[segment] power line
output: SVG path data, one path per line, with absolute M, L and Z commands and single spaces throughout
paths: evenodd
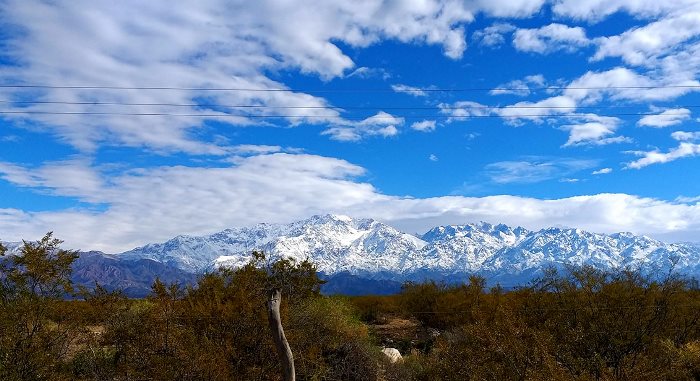
M 582 114 L 529 114 L 507 115 L 451 115 L 447 114 L 429 115 L 403 115 L 359 117 L 346 117 L 339 115 L 314 115 L 292 114 L 288 115 L 284 114 L 272 115 L 250 114 L 235 114 L 187 113 L 149 112 L 102 112 L 80 111 L 73 112 L 69 111 L 0 111 L 0 115 L 80 115 L 103 116 L 156 116 L 179 117 L 208 118 L 255 118 L 259 119 L 270 118 L 296 118 L 311 119 L 315 118 L 322 119 L 365 120 L 369 118 L 373 120 L 416 119 L 442 119 L 449 118 L 458 120 L 465 119 L 484 119 L 497 118 L 501 119 L 534 118 L 571 118 L 582 117 Z M 659 114 L 646 112 L 647 113 L 610 113 L 606 115 L 598 115 L 602 117 L 611 116 L 644 116 L 657 115 Z M 679 113 L 664 114 L 668 116 L 681 115 L 686 115 Z
M 586 110 L 607 109 L 633 109 L 641 107 L 638 106 L 607 105 L 597 106 L 552 106 L 518 105 L 495 106 L 483 105 L 457 106 L 353 106 L 310 105 L 308 106 L 292 105 L 264 105 L 246 104 L 232 105 L 212 103 L 187 103 L 115 102 L 89 101 L 38 101 L 40 100 L 24 101 L 0 100 L 0 104 L 52 105 L 76 105 L 99 106 L 152 106 L 175 107 L 194 107 L 242 109 L 312 109 L 335 110 L 465 110 L 469 109 L 490 110 L 529 109 L 582 109 Z M 700 108 L 700 105 L 678 105 L 673 108 Z
M 53 85 L 31 84 L 0 84 L 0 88 L 31 89 L 55 89 L 78 90 L 158 90 L 181 91 L 203 91 L 278 92 L 328 93 L 350 93 L 365 92 L 369 93 L 380 92 L 402 92 L 393 89 L 375 88 L 321 89 L 315 89 L 265 88 L 209 87 L 182 87 L 160 86 L 109 86 L 87 85 Z M 485 88 L 481 87 L 463 88 L 411 88 L 403 92 L 460 92 L 483 91 L 529 91 L 552 90 L 642 90 L 665 89 L 693 89 L 700 88 L 700 85 L 655 85 L 651 86 L 608 86 L 576 87 L 562 86 L 522 87 L 499 87 Z

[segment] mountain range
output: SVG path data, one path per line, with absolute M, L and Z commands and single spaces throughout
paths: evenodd
M 232 228 L 207 236 L 179 236 L 162 243 L 153 243 L 118 254 L 111 255 L 97 252 L 83 253 L 74 267 L 74 274 L 80 274 L 79 284 L 95 280 L 113 287 L 128 288 L 134 296 L 146 293 L 151 282 L 159 275 L 161 279 L 191 282 L 199 274 L 221 267 L 237 267 L 247 263 L 253 250 L 263 251 L 271 258 L 289 257 L 298 260 L 310 259 L 327 280 L 324 291 L 335 293 L 389 293 L 397 291 L 403 281 L 432 279 L 450 281 L 462 281 L 472 274 L 484 275 L 490 283 L 508 287 L 522 285 L 536 277 L 548 266 L 588 265 L 607 270 L 631 268 L 650 273 L 665 273 L 670 269 L 691 276 L 700 275 L 700 246 L 692 243 L 667 243 L 630 233 L 602 234 L 569 228 L 549 228 L 536 231 L 501 224 L 493 225 L 485 222 L 460 225 L 438 226 L 419 236 L 405 233 L 373 219 L 360 219 L 330 214 L 316 216 L 288 224 L 258 224 L 250 227 Z

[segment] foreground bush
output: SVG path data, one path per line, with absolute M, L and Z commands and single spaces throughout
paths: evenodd
M 606 273 L 587 267 L 560 272 L 549 270 L 532 286 L 505 293 L 497 287 L 486 291 L 484 278 L 472 277 L 465 284 L 407 283 L 399 295 L 383 297 L 327 297 L 319 294 L 321 282 L 311 262 L 270 261 L 258 253 L 248 265 L 236 270 L 221 270 L 201 277 L 195 287 L 187 288 L 155 281 L 149 298 L 131 301 L 118 291 L 109 292 L 97 284 L 94 290 L 81 290 L 81 300 L 64 300 L 75 292 L 70 283 L 70 266 L 77 253 L 59 249 L 60 242 L 48 235 L 36 243 L 25 243 L 19 256 L 0 258 L 0 380 L 280 380 L 280 367 L 270 335 L 265 307 L 267 289 L 283 289 L 282 320 L 294 354 L 298 380 L 700 380 L 700 292 L 697 283 L 671 275 L 652 278 L 633 271 Z M 380 343 L 389 342 L 382 332 L 391 332 L 393 343 L 401 350 L 405 361 L 390 365 L 380 352 Z

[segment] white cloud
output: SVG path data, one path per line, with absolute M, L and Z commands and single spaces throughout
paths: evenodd
M 641 118 L 637 123 L 638 126 L 644 126 L 661 128 L 676 125 L 681 123 L 684 121 L 689 119 L 691 112 L 685 108 L 677 108 L 675 109 L 669 109 L 655 115 L 647 115 Z
M 232 148 L 233 153 L 244 155 L 251 154 L 255 155 L 260 154 L 276 153 L 284 150 L 281 146 L 273 145 L 253 145 L 247 144 L 245 145 L 238 145 Z
M 594 167 L 598 162 L 594 160 L 530 158 L 529 159 L 518 161 L 505 161 L 488 164 L 485 168 L 486 174 L 490 180 L 498 184 L 521 183 L 533 183 L 545 181 L 570 175 L 582 170 L 588 169 Z
M 601 168 L 603 169 L 596 170 L 591 173 L 594 175 L 608 174 L 613 172 L 612 168 Z
M 490 47 L 494 47 L 502 45 L 505 41 L 505 35 L 512 32 L 517 28 L 513 25 L 508 23 L 496 23 L 481 30 L 475 31 L 472 36 L 473 40 L 482 45 Z
M 427 93 L 423 90 L 419 88 L 402 84 L 395 84 L 391 86 L 393 91 L 394 91 L 398 93 L 403 93 L 418 97 L 423 97 L 427 96 Z
M 424 121 L 414 122 L 411 126 L 411 128 L 418 131 L 427 132 L 434 131 L 436 127 L 436 121 L 434 120 L 422 120 Z
M 533 121 L 539 121 L 548 116 L 562 114 L 570 114 L 575 112 L 577 105 L 575 100 L 567 96 L 559 95 L 548 98 L 535 102 L 525 101 L 516 103 L 512 105 L 497 109 L 495 113 L 501 117 L 508 118 L 512 121 L 516 121 L 519 119 L 525 119 Z
M 358 141 L 364 138 L 374 136 L 389 137 L 397 135 L 399 132 L 397 126 L 404 124 L 404 118 L 394 116 L 385 112 L 381 111 L 376 114 L 361 121 L 355 122 L 346 122 L 342 125 L 337 125 L 329 128 L 321 133 L 330 136 L 332 140 L 345 141 Z
M 99 172 L 91 166 L 90 162 L 80 159 L 51 162 L 39 167 L 28 170 L 21 166 L 12 163 L 0 162 L 0 178 L 21 187 L 35 188 L 51 195 L 80 197 L 90 202 L 100 203 L 105 200 L 100 193 L 105 184 Z
M 530 86 L 533 85 L 537 87 L 541 87 L 545 86 L 545 79 L 543 75 L 539 74 L 527 76 L 520 80 L 514 80 L 498 86 L 488 92 L 492 95 L 499 95 L 508 94 L 522 96 L 526 96 L 530 94 Z
M 32 2 L 9 0 L 0 5 L 5 28 L 22 32 L 7 34 L 3 54 L 17 65 L 3 66 L 0 77 L 3 82 L 55 85 L 80 85 L 126 87 L 163 86 L 186 89 L 214 87 L 244 89 L 286 89 L 285 84 L 266 77 L 270 71 L 298 70 L 327 80 L 342 76 L 387 75 L 382 69 L 356 68 L 353 60 L 339 48 L 340 44 L 360 48 L 386 40 L 441 46 L 447 58 L 460 59 L 466 48 L 464 27 L 479 13 L 500 17 L 527 17 L 541 8 L 543 0 L 461 2 L 450 0 L 411 2 L 375 1 L 350 2 L 339 0 L 318 2 L 307 0 L 292 2 L 203 0 L 173 7 L 169 1 L 129 2 L 117 5 L 107 2 Z M 7 108 L 7 111 L 56 111 L 78 113 L 69 115 L 16 114 L 11 120 L 30 121 L 36 128 L 53 134 L 82 151 L 93 151 L 102 146 L 125 146 L 151 149 L 157 152 L 182 151 L 195 154 L 227 155 L 228 148 L 202 138 L 198 131 L 210 119 L 237 125 L 261 124 L 263 120 L 245 115 L 286 116 L 284 109 L 263 109 L 264 106 L 309 106 L 298 110 L 304 117 L 277 118 L 290 124 L 330 124 L 339 120 L 340 111 L 324 109 L 330 103 L 318 96 L 293 92 L 236 91 L 206 92 L 191 90 L 44 89 L 30 92 L 4 90 L 3 98 L 58 99 L 69 102 L 90 102 L 98 99 L 105 102 L 191 104 L 205 98 L 207 104 L 258 104 L 262 109 L 248 108 L 246 113 L 202 107 L 178 107 L 176 112 L 193 116 L 169 116 L 174 108 L 165 106 L 113 106 L 108 111 L 167 114 L 144 117 L 109 115 L 80 115 L 105 111 L 99 104 L 49 105 Z
M 613 117 L 600 116 L 595 114 L 580 114 L 572 118 L 578 123 L 561 126 L 561 129 L 569 132 L 569 137 L 564 146 L 587 145 L 602 145 L 625 142 L 630 142 L 629 138 L 621 136 L 613 137 L 618 126 L 621 122 L 619 118 Z
M 561 50 L 568 51 L 573 51 L 581 47 L 587 46 L 590 42 L 586 35 L 585 30 L 580 27 L 571 27 L 566 25 L 555 23 L 536 29 L 519 29 L 514 32 L 513 44 L 515 48 L 521 51 L 538 53 L 543 54 Z
M 507 124 L 521 125 L 523 121 L 556 123 L 562 118 L 570 122 L 562 127 L 570 132 L 570 136 L 565 145 L 593 144 L 600 145 L 633 141 L 628 137 L 613 135 L 620 121 L 614 117 L 607 117 L 590 113 L 578 113 L 577 109 L 582 106 L 589 106 L 604 101 L 625 101 L 638 103 L 673 99 L 695 90 L 695 86 L 700 86 L 700 82 L 685 79 L 690 72 L 681 70 L 674 75 L 665 76 L 656 72 L 643 75 L 625 67 L 617 67 L 599 72 L 589 71 L 574 80 L 550 97 L 535 101 L 523 101 L 500 107 L 488 107 L 475 101 L 463 101 L 439 105 L 443 114 L 450 115 L 448 122 L 476 117 L 493 115 L 502 117 Z M 502 86 L 511 85 L 515 87 L 523 86 L 521 90 L 509 92 L 518 95 L 529 95 L 529 88 L 521 79 Z M 660 122 L 674 116 L 670 111 L 663 116 L 644 119 L 646 123 L 656 120 Z M 679 57 L 674 56 L 663 62 L 671 67 L 681 65 Z M 690 66 L 695 65 L 693 55 L 687 57 Z M 676 113 L 684 114 L 686 109 L 676 109 Z M 534 77 L 529 79 L 534 82 L 544 78 Z M 490 92 L 496 95 L 501 90 L 495 89 Z M 698 59 L 698 66 L 700 70 L 700 59 Z
M 175 166 L 135 170 L 110 175 L 110 181 L 99 181 L 100 185 L 87 194 L 66 183 L 51 183 L 55 194 L 72 194 L 86 201 L 100 199 L 108 206 L 103 209 L 71 209 L 37 212 L 30 212 L 14 209 L 0 209 L 0 231 L 4 240 L 35 239 L 52 229 L 60 239 L 65 239 L 67 247 L 118 252 L 150 242 L 166 240 L 178 234 L 205 234 L 236 226 L 243 226 L 261 222 L 290 222 L 313 214 L 330 212 L 377 218 L 407 231 L 423 231 L 433 225 L 484 220 L 534 228 L 559 225 L 574 226 L 598 232 L 631 231 L 663 238 L 688 239 L 700 233 L 700 205 L 663 201 L 623 194 L 603 194 L 555 199 L 542 199 L 512 196 L 469 197 L 451 196 L 427 198 L 398 197 L 382 194 L 370 184 L 356 180 L 366 172 L 362 168 L 342 160 L 310 155 L 273 154 L 245 158 L 238 165 L 213 168 Z
M 696 203 L 700 202 L 700 196 L 690 197 L 684 196 L 680 196 L 675 199 L 676 202 L 687 203 Z
M 639 169 L 654 164 L 661 164 L 687 157 L 691 157 L 700 155 L 700 144 L 694 143 L 700 140 L 700 132 L 692 132 L 676 131 L 671 134 L 672 139 L 679 141 L 679 146 L 664 153 L 658 150 L 648 151 L 637 151 L 632 153 L 642 158 L 631 162 L 627 164 L 626 168 Z
M 671 136 L 674 140 L 683 141 L 693 141 L 700 140 L 700 132 L 692 132 L 676 131 L 671 134 Z
M 442 114 L 449 115 L 449 119 L 445 120 L 449 123 L 458 120 L 464 120 L 470 117 L 480 117 L 492 115 L 493 111 L 487 106 L 478 102 L 468 101 L 459 101 L 451 104 L 443 103 L 438 105 Z
M 429 160 L 435 162 L 439 161 L 439 158 L 434 154 L 430 154 L 429 156 Z
M 491 16 L 506 18 L 521 18 L 528 17 L 539 11 L 544 4 L 546 0 L 475 0 L 471 6 Z
M 589 122 L 587 123 L 572 125 L 566 125 L 562 126 L 562 129 L 569 131 L 570 135 L 564 146 L 569 146 L 601 141 L 602 138 L 614 134 L 615 126 L 608 125 L 598 122 Z
M 359 67 L 345 76 L 347 78 L 359 78 L 363 79 L 372 78 L 381 78 L 384 80 L 391 78 L 391 74 L 386 70 L 382 68 Z
M 558 15 L 579 19 L 591 21 L 599 21 L 605 17 L 620 11 L 642 18 L 648 18 L 662 15 L 682 10 L 686 8 L 697 4 L 696 0 L 672 0 L 668 1 L 646 0 L 554 0 L 553 12 Z
M 573 99 L 580 104 L 593 104 L 605 100 L 618 100 L 640 102 L 673 99 L 695 90 L 691 87 L 700 85 L 696 80 L 686 80 L 684 76 L 661 76 L 657 73 L 652 73 L 648 76 L 640 74 L 630 69 L 622 67 L 618 67 L 596 72 L 590 71 L 569 83 L 562 94 Z
M 671 162 L 682 158 L 700 155 L 700 144 L 696 144 L 684 141 L 679 144 L 679 146 L 665 153 L 658 150 L 643 152 L 632 152 L 642 158 L 628 163 L 626 167 L 633 169 L 639 169 L 654 164 L 659 164 Z
M 223 227 L 269 220 L 279 220 L 281 215 L 292 218 L 365 201 L 370 201 L 379 196 L 371 185 L 351 182 L 351 178 L 364 174 L 364 169 L 342 160 L 306 155 L 273 154 L 243 158 L 237 165 L 215 168 L 205 168 L 178 166 L 133 170 L 111 177 L 111 183 L 102 182 L 91 189 L 77 187 L 72 183 L 82 181 L 71 174 L 71 183 L 55 179 L 62 174 L 84 172 L 85 168 L 80 165 L 54 172 L 55 164 L 50 164 L 40 170 L 41 175 L 35 176 L 35 184 L 15 184 L 29 186 L 51 187 L 53 194 L 77 197 L 86 202 L 108 203 L 109 207 L 105 212 L 65 210 L 58 212 L 42 212 L 36 213 L 13 211 L 11 215 L 31 219 L 33 225 L 2 225 L 3 234 L 36 234 L 40 231 L 55 230 L 57 235 L 78 246 L 112 251 L 141 244 L 148 240 L 164 239 L 178 231 L 202 232 Z M 92 169 L 92 176 L 99 176 L 99 171 Z M 36 171 L 25 169 L 27 173 Z
M 652 59 L 676 49 L 684 42 L 700 34 L 700 8 L 696 4 L 695 9 L 688 9 L 681 13 L 654 22 L 639 28 L 633 28 L 617 36 L 597 38 L 598 49 L 592 60 L 600 60 L 607 57 L 620 57 L 630 65 L 647 65 L 654 63 Z

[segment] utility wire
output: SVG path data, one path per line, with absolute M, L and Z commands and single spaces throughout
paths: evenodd
M 85 101 L 38 101 L 40 100 L 24 101 L 0 100 L 0 104 L 41 105 L 72 105 L 105 106 L 149 106 L 184 107 L 228 108 L 233 109 L 239 108 L 246 109 L 250 108 L 257 109 L 312 109 L 335 110 L 452 110 L 473 109 L 496 110 L 519 109 L 588 109 L 592 110 L 601 109 L 633 109 L 641 107 L 639 106 L 606 105 L 600 106 L 546 106 L 524 105 L 489 106 L 490 105 L 456 106 L 356 106 L 323 106 L 319 105 L 301 106 L 297 105 L 285 106 L 245 104 L 233 105 L 210 103 L 148 103 Z M 680 105 L 672 107 L 677 108 L 700 108 L 700 105 Z
M 488 119 L 493 118 L 506 119 L 510 118 L 514 119 L 521 118 L 570 118 L 581 117 L 581 114 L 530 114 L 508 115 L 467 115 L 463 116 L 446 114 L 432 115 L 404 115 L 382 116 L 374 116 L 358 118 L 346 117 L 339 115 L 271 115 L 249 114 L 235 114 L 187 113 L 147 112 L 88 112 L 79 111 L 75 112 L 67 111 L 0 111 L 0 115 L 81 115 L 104 116 L 158 116 L 181 117 L 210 118 L 256 118 L 260 119 L 269 118 L 312 118 L 354 120 L 352 119 L 364 120 L 370 118 L 373 120 L 380 120 L 385 119 L 390 120 L 402 118 L 407 119 L 431 119 L 450 118 L 459 120 L 462 119 Z M 602 116 L 644 116 L 657 115 L 657 113 L 647 113 L 610 113 Z M 679 113 L 664 114 L 670 116 L 677 115 L 686 115 Z
M 161 90 L 184 91 L 227 91 L 232 92 L 236 91 L 245 92 L 293 92 L 316 93 L 365 93 L 400 92 L 393 89 L 375 88 L 321 89 L 315 89 L 265 88 L 208 87 L 180 87 L 158 86 L 109 86 L 87 85 L 53 85 L 31 84 L 0 84 L 0 88 L 31 89 L 56 89 L 79 90 Z M 700 85 L 656 85 L 654 86 L 610 86 L 588 87 L 552 86 L 534 87 L 502 87 L 484 88 L 480 87 L 464 88 L 412 88 L 407 91 L 424 92 L 460 92 L 483 91 L 527 91 L 550 90 L 640 90 L 663 89 L 691 89 L 700 88 Z

